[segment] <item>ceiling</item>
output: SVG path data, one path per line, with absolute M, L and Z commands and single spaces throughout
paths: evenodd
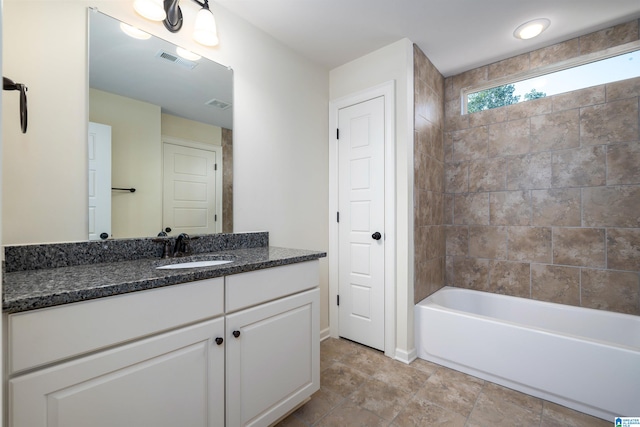
M 438 69 L 446 77 L 480 66 L 621 23 L 640 18 L 640 0 L 371 0 L 216 0 L 216 2 L 319 65 L 332 69 L 405 37 L 416 43 Z M 539 37 L 527 41 L 515 39 L 512 34 L 518 25 L 535 18 L 549 18 L 551 26 Z

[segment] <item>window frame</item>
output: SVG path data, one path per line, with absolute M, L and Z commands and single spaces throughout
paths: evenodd
M 506 85 L 517 83 L 521 81 L 584 65 L 632 52 L 640 49 L 640 40 L 636 40 L 628 43 L 608 48 L 600 51 L 587 54 L 543 66 L 522 72 L 494 79 L 481 84 L 473 85 L 462 88 L 460 92 L 461 100 L 461 115 L 474 114 L 467 112 L 468 96 L 474 93 Z M 529 102 L 525 100 L 517 103 Z M 562 92 L 567 93 L 572 91 Z M 557 94 L 551 96 L 559 95 Z

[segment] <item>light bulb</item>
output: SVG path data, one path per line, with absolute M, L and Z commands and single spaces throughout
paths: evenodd
M 206 46 L 216 46 L 219 42 L 217 34 L 217 28 L 214 16 L 210 10 L 203 7 L 197 14 L 196 17 L 193 36 L 194 40 L 199 43 Z
M 525 40 L 530 39 L 537 36 L 542 33 L 545 29 L 549 27 L 550 21 L 547 19 L 542 18 L 526 22 L 518 27 L 514 32 L 514 37 Z

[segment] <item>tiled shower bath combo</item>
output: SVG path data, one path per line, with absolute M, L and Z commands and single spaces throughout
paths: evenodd
M 571 306 L 638 316 L 640 309 L 640 153 L 639 119 L 640 77 L 469 114 L 462 114 L 462 90 L 487 84 L 496 79 L 506 78 L 577 57 L 640 40 L 639 20 L 626 23 L 465 72 L 445 79 L 418 48 L 414 47 L 415 112 L 414 159 L 414 227 L 414 300 L 416 304 L 446 285 L 461 288 Z M 629 350 L 640 355 L 640 347 L 633 344 Z M 608 382 L 604 378 L 599 384 L 605 388 Z M 628 375 L 640 373 L 632 368 Z

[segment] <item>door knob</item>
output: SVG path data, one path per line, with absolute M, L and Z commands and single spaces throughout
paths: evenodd
M 380 232 L 376 232 L 372 234 L 372 238 L 375 240 L 380 240 L 382 236 Z

